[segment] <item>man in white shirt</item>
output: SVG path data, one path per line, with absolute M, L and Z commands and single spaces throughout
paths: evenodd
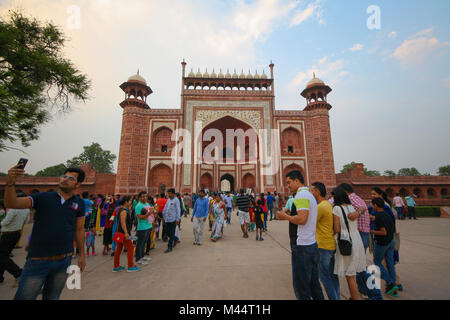
M 397 215 L 398 219 L 404 220 L 405 218 L 403 214 L 403 209 L 405 206 L 405 205 L 402 198 L 401 198 L 399 193 L 397 193 L 395 197 L 393 199 L 393 204 L 397 212 Z
M 24 224 L 30 217 L 30 209 L 8 209 L 6 217 L 1 221 L 0 251 L 0 283 L 3 283 L 4 279 L 3 275 L 6 270 L 16 279 L 15 287 L 17 282 L 23 270 L 11 259 L 10 255 L 14 247 L 19 240 L 21 235 L 21 231 Z
M 294 170 L 286 174 L 287 180 L 287 185 L 292 193 L 296 192 L 291 210 L 285 209 L 277 213 L 278 220 L 289 220 L 289 232 L 291 243 L 291 255 L 294 292 L 298 300 L 324 300 L 323 294 L 319 280 L 319 262 L 320 256 L 316 239 L 317 207 L 317 201 L 304 184 L 304 178 L 300 171 Z

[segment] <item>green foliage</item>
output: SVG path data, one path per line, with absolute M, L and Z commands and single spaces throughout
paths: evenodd
M 436 206 L 416 206 L 415 208 L 416 216 L 419 217 L 440 217 L 441 214 L 440 207 Z
M 381 176 L 380 172 L 376 170 L 367 170 L 365 167 L 364 169 L 364 174 L 367 176 Z
M 438 175 L 441 176 L 450 176 L 450 165 L 446 165 L 446 166 L 439 167 L 438 171 Z
M 415 168 L 403 168 L 399 170 L 398 173 L 399 176 L 421 176 L 421 173 Z
M 344 165 L 342 171 L 341 169 L 341 173 L 345 173 L 352 168 L 355 163 L 356 165 L 356 162 L 351 162 L 351 163 Z
M 384 172 L 384 176 L 396 176 L 396 173 L 394 171 L 390 170 L 385 170 Z
M 2 172 L 0 172 L 0 176 L 6 176 L 9 174 Z
M 57 177 L 63 175 L 67 167 L 63 164 L 59 164 L 57 165 L 51 166 L 37 172 L 36 175 L 37 176 Z
M 51 113 L 53 109 L 65 112 L 70 111 L 71 107 L 70 99 L 80 100 L 84 101 L 88 98 L 87 93 L 91 85 L 89 80 L 68 60 L 62 56 L 62 49 L 66 40 L 60 28 L 50 23 L 42 23 L 33 18 L 24 17 L 20 12 L 10 11 L 8 21 L 0 19 L 0 151 L 8 150 L 7 141 L 11 142 L 20 141 L 23 146 L 29 146 L 31 141 L 39 138 L 39 127 L 51 120 Z
M 112 165 L 115 159 L 116 159 L 116 155 L 112 154 L 110 151 L 104 150 L 101 147 L 99 143 L 93 143 L 89 146 L 83 146 L 84 150 L 79 156 L 67 161 L 66 166 L 68 167 L 79 166 L 85 163 L 92 163 L 93 168 L 103 173 L 112 173 L 113 166 Z

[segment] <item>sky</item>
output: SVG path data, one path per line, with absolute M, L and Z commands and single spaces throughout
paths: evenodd
M 59 25 L 69 39 L 63 54 L 93 81 L 88 102 L 74 102 L 72 113 L 64 114 L 55 113 L 51 122 L 41 128 L 40 138 L 24 149 L 19 143 L 9 145 L 27 152 L 13 150 L 0 153 L 0 172 L 6 172 L 21 157 L 28 157 L 27 172 L 33 174 L 46 167 L 62 163 L 81 153 L 84 146 L 97 142 L 105 149 L 118 155 L 122 120 L 122 109 L 119 105 L 124 96 L 119 86 L 138 70 L 154 92 L 146 101 L 152 108 L 180 108 L 181 60 L 186 59 L 188 70 L 229 71 L 269 73 L 270 60 L 274 63 L 276 109 L 302 110 L 307 102 L 299 95 L 314 73 L 334 90 L 327 97 L 331 105 L 330 122 L 336 173 L 352 161 L 364 163 L 368 169 L 381 171 L 415 167 L 422 173 L 436 174 L 439 167 L 450 164 L 450 21 L 447 16 L 450 11 L 450 0 L 435 0 L 431 2 L 411 0 L 338 0 L 254 0 L 164 1 L 120 0 L 0 0 L 0 18 L 7 19 L 8 10 L 19 8 L 27 15 Z

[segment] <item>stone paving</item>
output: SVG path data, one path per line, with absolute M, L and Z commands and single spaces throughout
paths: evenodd
M 292 287 L 290 254 L 288 234 L 288 223 L 284 221 L 269 221 L 268 232 L 263 234 L 265 241 L 255 241 L 255 232 L 250 233 L 249 239 L 242 238 L 238 218 L 234 210 L 231 225 L 226 227 L 224 237 L 214 244 L 209 239 L 209 233 L 206 225 L 203 246 L 193 246 L 192 224 L 189 218 L 182 218 L 181 241 L 171 253 L 163 253 L 168 245 L 161 241 L 156 241 L 156 248 L 151 251 L 152 261 L 138 273 L 112 273 L 113 256 L 102 256 L 102 237 L 97 237 L 96 244 L 98 256 L 87 257 L 87 269 L 82 273 L 81 290 L 64 289 L 60 299 L 87 299 L 91 300 L 116 299 L 210 299 L 291 300 L 295 299 Z M 396 267 L 405 291 L 399 293 L 399 298 L 384 297 L 388 299 L 450 299 L 450 277 L 446 276 L 450 269 L 450 219 L 438 218 L 420 218 L 416 220 L 397 221 L 397 225 L 401 235 L 400 263 Z M 16 291 L 12 286 L 14 281 L 10 274 L 5 273 L 5 282 L 0 285 L 0 299 L 7 300 L 12 299 Z M 27 253 L 22 249 L 14 249 L 14 259 L 22 267 Z M 341 299 L 348 299 L 349 295 L 346 280 L 341 278 Z M 28 224 L 25 228 L 21 243 L 23 247 L 33 226 Z M 122 254 L 121 264 L 126 266 L 126 255 Z M 372 262 L 368 253 L 368 264 Z

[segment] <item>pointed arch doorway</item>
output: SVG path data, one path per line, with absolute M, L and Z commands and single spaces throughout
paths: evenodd
M 233 176 L 229 174 L 226 174 L 221 177 L 220 182 L 221 191 L 226 192 L 231 191 L 229 192 L 234 192 L 235 186 L 235 180 Z

